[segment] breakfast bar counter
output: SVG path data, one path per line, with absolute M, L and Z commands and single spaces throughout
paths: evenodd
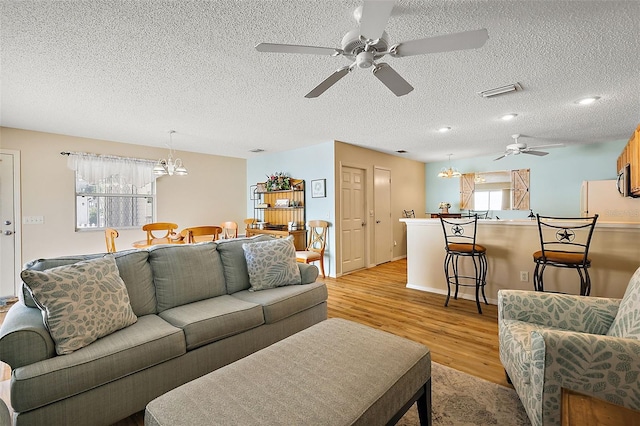
M 533 253 L 541 248 L 536 220 L 507 220 L 479 219 L 476 242 L 487 248 L 488 268 L 486 294 L 489 303 L 497 304 L 497 292 L 501 289 L 533 290 L 532 274 L 534 269 Z M 621 298 L 633 273 L 640 265 L 640 223 L 615 223 L 597 222 L 588 255 L 593 264 L 589 270 L 592 286 L 590 296 Z M 442 294 L 448 293 L 443 266 L 445 254 L 442 226 L 439 219 L 423 219 L 403 218 L 399 220 L 406 224 L 407 240 L 407 287 Z M 580 281 L 577 273 L 574 269 L 548 268 L 545 272 L 545 290 L 579 295 Z M 475 289 L 460 287 L 459 297 L 475 301 Z M 462 273 L 471 271 L 473 264 L 461 261 L 460 266 Z M 526 280 L 521 282 L 521 272 L 526 272 Z

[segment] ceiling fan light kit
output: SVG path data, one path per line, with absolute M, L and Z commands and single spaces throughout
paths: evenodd
M 260 43 L 255 47 L 258 52 L 308 54 L 335 56 L 345 56 L 353 60 L 352 65 L 338 69 L 304 97 L 309 98 L 317 98 L 355 68 L 372 68 L 372 73 L 391 91 L 398 97 L 410 93 L 414 88 L 388 64 L 375 62 L 388 54 L 393 57 L 399 57 L 480 48 L 488 41 L 488 31 L 483 29 L 444 35 L 398 43 L 389 47 L 389 39 L 385 29 L 396 1 L 372 0 L 365 0 L 362 6 L 358 7 L 352 14 L 360 27 L 346 33 L 342 39 L 341 49 L 321 47 L 268 43 Z

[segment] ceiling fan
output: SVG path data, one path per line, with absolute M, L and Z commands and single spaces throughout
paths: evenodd
M 540 151 L 535 150 L 538 149 L 546 149 L 559 147 L 563 147 L 565 144 L 550 144 L 534 146 L 530 147 L 525 143 L 519 143 L 518 138 L 522 136 L 519 134 L 511 135 L 515 143 L 507 145 L 506 149 L 503 155 L 494 159 L 494 161 L 498 160 L 510 155 L 529 154 L 539 156 L 544 156 L 548 154 L 548 152 Z
M 305 98 L 316 98 L 356 68 L 372 68 L 373 74 L 390 90 L 397 96 L 403 96 L 415 89 L 387 63 L 376 62 L 388 54 L 393 57 L 400 57 L 478 48 L 483 46 L 488 38 L 488 31 L 483 29 L 437 36 L 390 45 L 388 35 L 384 30 L 396 1 L 374 0 L 366 0 L 353 14 L 360 25 L 343 36 L 341 48 L 336 48 L 270 43 L 260 43 L 254 48 L 261 52 L 308 54 L 335 56 L 341 55 L 353 60 L 351 65 L 341 67 L 307 94 Z

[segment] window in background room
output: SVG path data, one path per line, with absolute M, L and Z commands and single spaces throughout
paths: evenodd
M 139 228 L 143 225 L 154 221 L 155 203 L 155 177 L 153 173 L 154 161 L 129 158 L 78 153 L 69 153 L 68 167 L 75 171 L 75 192 L 76 230 L 114 228 L 120 229 L 131 228 Z
M 474 194 L 474 210 L 502 210 L 502 190 L 496 190 L 494 191 L 476 191 Z

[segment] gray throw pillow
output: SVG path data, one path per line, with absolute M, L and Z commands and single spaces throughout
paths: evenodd
M 301 284 L 301 275 L 296 260 L 295 248 L 292 237 L 284 239 L 277 239 L 263 242 L 247 243 L 242 245 L 247 265 L 251 287 L 248 291 L 254 291 L 268 289 L 288 285 Z
M 78 262 L 73 264 L 52 268 L 44 271 L 22 270 L 21 277 L 42 313 L 44 322 L 54 340 L 57 355 L 68 354 L 89 344 L 98 339 L 136 322 L 137 318 L 130 305 L 127 289 L 119 274 L 115 259 L 111 254 L 101 258 Z

